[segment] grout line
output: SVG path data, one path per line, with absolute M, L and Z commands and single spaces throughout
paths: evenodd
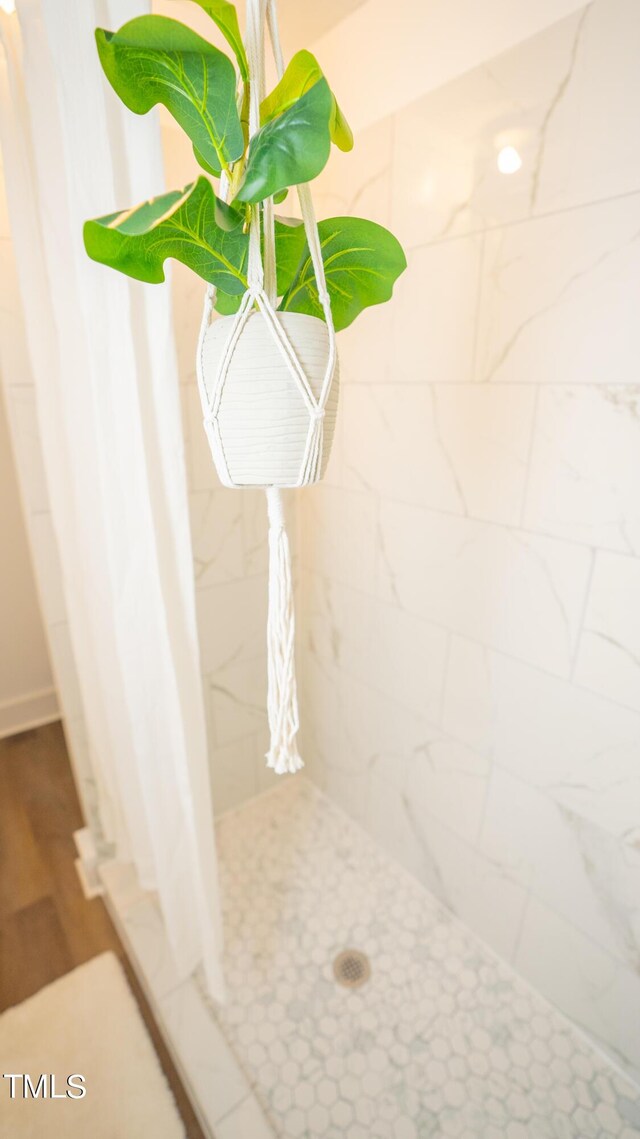
M 446 699 L 448 687 L 450 663 L 452 654 L 453 640 L 454 633 L 449 630 L 447 638 L 443 668 L 441 692 L 436 726 L 447 735 L 446 730 L 444 727 L 444 719 Z
M 606 204 L 611 204 L 640 196 L 640 189 L 634 189 L 612 196 L 566 206 L 556 209 L 525 216 L 521 218 L 480 227 L 464 231 L 439 238 L 435 237 L 430 240 L 407 246 L 407 253 L 413 253 L 433 246 L 446 244 L 472 237 L 493 233 L 497 231 L 510 229 L 548 219 L 558 217 L 570 212 L 593 209 Z
M 576 687 L 582 687 L 575 680 L 575 676 L 587 612 L 595 569 L 598 550 L 594 549 L 592 553 L 582 606 L 577 626 L 577 634 L 572 654 L 570 674 L 570 682 Z
M 528 888 L 525 900 L 517 931 L 509 961 L 516 972 L 518 972 L 515 963 L 518 957 L 523 935 L 527 916 L 531 905 L 532 897 L 532 891 Z
M 530 435 L 525 470 L 525 477 L 522 492 L 521 508 L 519 516 L 518 529 L 524 531 L 531 477 L 531 468 L 533 455 L 537 432 L 539 411 L 540 395 L 540 385 L 535 386 L 532 410 Z M 542 533 L 540 530 L 536 530 L 532 533 Z
M 640 384 L 636 378 L 630 381 L 616 380 L 571 381 L 551 380 L 503 380 L 493 379 L 489 381 L 473 380 L 431 380 L 427 379 L 409 380 L 394 378 L 390 380 L 345 380 L 343 386 L 345 390 L 371 389 L 376 387 L 411 388 L 418 390 L 428 387 L 477 387 L 501 389 L 507 390 L 512 388 L 533 387 L 545 389 L 566 388 L 588 391 L 603 389 L 618 389 L 622 392 L 640 392 Z M 206 493 L 203 491 L 195 491 L 192 493 Z
M 628 549 L 618 549 L 611 546 L 601 546 L 597 543 L 566 536 L 548 530 L 534 529 L 519 524 L 481 516 L 477 514 L 464 514 L 430 504 L 412 502 L 392 495 L 383 495 L 378 489 L 332 486 L 328 489 L 344 498 L 345 494 L 371 498 L 373 494 L 378 496 L 381 504 L 388 503 L 424 513 L 451 518 L 464 523 L 477 523 L 504 531 L 521 533 L 562 545 L 574 547 L 585 550 L 596 551 L 636 560 L 640 559 L 640 550 L 633 552 Z M 205 588 L 217 588 L 213 585 Z
M 478 264 L 478 273 L 476 285 L 476 301 L 474 317 L 474 327 L 470 374 L 472 378 L 471 382 L 478 383 L 477 372 L 480 329 L 480 318 L 484 296 L 483 284 L 485 279 L 486 241 L 486 233 L 483 232 L 479 259 Z
M 614 698 L 593 688 L 589 688 L 574 680 L 567 674 L 553 672 L 520 656 L 504 652 L 504 649 L 498 648 L 458 630 L 427 617 L 412 613 L 406 608 L 385 598 L 380 598 L 368 593 L 349 583 L 333 579 L 333 584 L 337 584 L 344 589 L 350 590 L 360 597 L 365 598 L 375 605 L 393 608 L 404 615 L 411 616 L 415 621 L 439 630 L 450 633 L 487 652 L 503 657 L 507 661 L 512 661 L 563 685 L 572 686 L 589 695 L 632 713 L 640 717 L 638 708 Z M 363 685 L 379 695 L 384 696 L 397 706 L 407 708 L 411 713 L 416 709 L 394 697 L 389 697 L 385 690 L 377 688 L 354 672 L 340 667 L 341 671 L 349 678 Z M 460 743 L 466 743 L 466 740 L 460 739 Z M 313 573 L 311 566 L 307 572 Z

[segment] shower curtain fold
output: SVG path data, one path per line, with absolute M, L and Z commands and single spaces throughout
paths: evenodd
M 178 383 L 168 287 L 144 287 L 107 272 L 86 258 L 82 242 L 82 219 L 163 192 L 163 178 L 158 120 L 124 115 L 100 73 L 93 36 L 95 25 L 118 26 L 141 11 L 141 0 L 19 0 L 18 15 L 0 13 L 0 136 L 13 240 L 15 244 L 44 461 L 92 759 L 101 791 L 101 824 L 122 858 L 133 858 L 143 885 L 156 889 L 178 969 L 185 977 L 202 961 L 211 995 L 222 998 L 219 908 L 196 619 Z

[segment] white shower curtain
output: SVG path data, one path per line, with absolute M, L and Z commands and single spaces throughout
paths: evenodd
M 156 889 L 178 967 L 184 976 L 203 961 L 211 995 L 221 997 L 219 910 L 203 704 L 199 668 L 185 474 L 169 286 L 141 286 L 87 260 L 82 243 L 82 220 L 135 203 L 163 190 L 159 126 L 155 114 L 140 119 L 121 109 L 100 70 L 93 35 L 96 24 L 113 28 L 146 9 L 142 0 L 20 0 L 17 14 L 0 13 L 0 130 L 12 232 L 16 249 L 47 480 L 92 757 L 101 789 L 101 822 L 121 857 L 133 858 L 143 885 Z

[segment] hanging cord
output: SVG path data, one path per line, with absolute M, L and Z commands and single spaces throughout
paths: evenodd
M 205 425 L 224 484 L 236 486 L 226 464 L 218 416 L 233 353 L 249 319 L 259 310 L 305 403 L 309 425 L 297 486 L 308 485 L 319 478 L 323 449 L 323 423 L 326 403 L 336 369 L 335 331 L 325 279 L 320 242 L 309 189 L 306 185 L 297 187 L 300 207 L 318 292 L 328 332 L 328 355 L 320 394 L 316 397 L 300 360 L 275 309 L 277 301 L 274 200 L 252 205 L 249 229 L 248 288 L 232 324 L 210 392 L 206 388 L 203 359 L 205 341 L 215 301 L 215 288 L 207 287 L 197 353 L 197 372 Z M 290 550 L 285 525 L 281 492 L 276 486 L 266 488 L 269 523 L 269 604 L 267 634 L 268 676 L 268 712 L 271 739 L 266 764 L 278 773 L 295 772 L 303 766 L 295 741 L 299 725 L 295 671 L 295 625 Z M 276 0 L 247 0 L 246 48 L 250 78 L 249 137 L 260 129 L 260 106 L 265 92 L 264 33 L 266 16 L 279 79 L 285 70 L 277 25 Z M 228 182 L 223 178 L 219 195 L 225 200 L 228 196 Z
M 303 766 L 296 744 L 299 721 L 295 667 L 295 618 L 290 548 L 285 525 L 282 491 L 273 486 L 266 489 L 269 527 L 269 581 L 267 635 L 268 687 L 267 705 L 271 744 L 266 755 L 267 766 L 277 774 L 294 773 Z M 263 203 L 263 229 L 264 267 L 261 256 L 260 225 L 260 208 L 257 204 L 252 211 L 248 277 L 250 289 L 264 289 L 268 303 L 261 311 L 270 310 L 277 324 L 273 310 L 277 300 L 275 253 L 275 223 L 272 198 Z M 264 24 L 267 0 L 247 0 L 247 51 L 251 81 L 249 120 L 250 138 L 260 128 L 260 105 L 264 96 Z
M 290 549 L 284 519 L 282 495 L 277 487 L 269 487 L 266 491 L 269 525 L 269 600 L 267 634 L 268 678 L 268 716 L 270 732 L 270 746 L 266 756 L 267 764 L 276 774 L 293 773 L 304 765 L 298 753 L 296 738 L 299 726 L 295 664 L 295 621 Z

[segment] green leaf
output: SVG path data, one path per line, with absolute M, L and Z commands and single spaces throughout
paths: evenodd
M 230 295 L 218 290 L 216 296 L 214 307 L 217 312 L 221 315 L 234 315 L 238 310 L 242 301 L 242 295 Z
M 277 288 L 278 296 L 283 296 L 290 287 L 301 259 L 302 253 L 306 245 L 306 237 L 303 224 L 300 220 L 276 217 L 275 222 L 275 244 L 277 275 Z
M 252 203 L 262 201 L 288 187 L 310 181 L 318 175 L 327 163 L 330 150 L 330 126 L 333 98 L 325 79 L 320 79 L 284 112 L 261 128 L 251 139 L 244 178 L 237 195 L 238 199 Z
M 275 220 L 275 245 L 277 276 L 277 295 L 282 296 L 290 287 L 306 243 L 306 235 L 301 220 L 278 217 Z M 236 312 L 242 298 L 238 296 L 230 296 L 218 290 L 215 306 L 216 310 L 222 314 L 227 315 Z
M 314 55 L 308 51 L 303 50 L 296 53 L 290 61 L 280 81 L 270 94 L 263 100 L 260 110 L 262 124 L 266 124 L 283 113 L 324 76 L 319 64 Z M 332 92 L 332 108 L 330 120 L 330 133 L 332 141 L 341 149 L 347 151 L 353 148 L 353 136 Z
M 332 140 L 338 147 L 342 151 L 347 152 L 353 149 L 354 143 L 353 135 L 351 129 L 338 104 L 334 96 L 334 103 L 330 125 L 331 136 Z
M 130 210 L 105 216 L 86 222 L 83 231 L 86 251 L 90 257 L 141 281 L 159 283 L 165 279 L 163 264 L 168 257 L 182 262 L 204 279 L 232 295 L 241 295 L 246 288 L 246 265 L 248 254 L 248 236 L 242 232 L 241 224 L 229 229 L 223 227 L 232 221 L 235 211 L 218 200 L 207 178 L 201 177 L 181 190 L 161 195 Z
M 248 63 L 239 26 L 237 14 L 234 4 L 226 0 L 194 0 L 210 17 L 218 27 L 234 52 L 242 78 L 246 81 L 248 77 Z
M 364 308 L 387 301 L 391 296 L 394 283 L 406 267 L 406 258 L 398 241 L 387 229 L 373 222 L 353 217 L 325 219 L 318 225 L 326 279 L 336 331 L 348 327 Z M 308 248 L 305 244 L 297 270 L 280 306 L 281 310 L 305 313 L 324 318 Z
M 134 18 L 115 33 L 96 29 L 96 40 L 101 63 L 108 80 L 127 107 L 136 113 L 143 114 L 160 102 L 165 106 L 188 136 L 209 170 L 217 173 L 241 156 L 244 147 L 242 130 L 235 100 L 236 74 L 233 65 L 226 55 L 178 21 L 157 15 Z

